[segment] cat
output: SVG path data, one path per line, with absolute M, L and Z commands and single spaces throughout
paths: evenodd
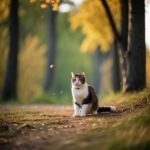
M 96 95 L 96 93 L 93 87 L 89 86 L 87 82 L 86 83 L 85 73 L 83 72 L 79 74 L 78 74 L 71 72 L 71 89 L 73 100 L 73 104 L 74 112 L 73 116 L 76 117 L 81 116 L 79 117 L 83 117 L 90 113 L 96 115 L 99 113 L 104 112 L 116 112 L 116 107 L 112 106 L 106 107 L 99 107 L 98 104 L 98 99 Z

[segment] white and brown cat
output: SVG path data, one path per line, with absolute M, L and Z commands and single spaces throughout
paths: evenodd
M 71 82 L 72 86 L 71 88 L 73 100 L 74 114 L 73 116 L 76 117 L 78 116 L 83 117 L 90 113 L 95 115 L 102 112 L 116 112 L 116 107 L 112 106 L 104 107 L 99 107 L 98 104 L 98 99 L 96 95 L 95 91 L 91 86 L 90 87 L 86 81 L 85 77 L 85 73 L 83 72 L 79 74 L 78 74 L 71 72 Z

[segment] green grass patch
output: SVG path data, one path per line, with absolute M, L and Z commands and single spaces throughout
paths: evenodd
M 27 100 L 28 99 L 12 99 L 6 100 L 0 99 L 0 104 L 48 104 L 63 105 L 71 105 L 72 103 L 72 99 L 71 95 L 67 94 L 69 95 L 65 94 L 67 95 L 57 95 L 54 93 L 41 93 L 41 94 L 34 96 L 31 98 Z
M 119 107 L 123 106 L 128 107 L 128 105 L 131 109 L 131 107 L 135 108 L 133 107 L 141 108 L 139 107 L 144 107 L 148 104 L 150 103 L 150 88 L 147 88 L 142 91 L 138 92 L 126 93 L 121 93 L 123 92 L 117 93 L 118 94 L 113 93 L 101 99 L 100 100 L 100 104 L 103 105 L 114 105 Z

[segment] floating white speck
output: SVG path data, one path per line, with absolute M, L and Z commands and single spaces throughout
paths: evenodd
M 54 66 L 52 63 L 49 67 L 52 69 Z

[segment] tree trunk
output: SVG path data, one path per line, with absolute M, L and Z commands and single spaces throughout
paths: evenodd
M 99 46 L 98 46 L 94 53 L 93 60 L 93 85 L 97 95 L 100 93 L 101 86 L 101 82 L 102 72 L 101 65 L 103 61 L 102 58 L 102 54 L 100 50 Z
M 112 86 L 113 84 L 112 88 L 113 86 L 113 91 L 115 92 L 119 92 L 121 89 L 121 85 L 120 84 L 121 80 L 120 75 L 120 66 L 119 53 L 119 49 L 118 48 L 117 43 L 114 39 L 114 42 L 112 48 L 113 62 L 113 63 L 112 67 L 113 65 L 112 70 L 113 74 L 112 75 Z
M 19 50 L 18 41 L 19 37 L 18 36 L 19 29 L 18 14 L 18 7 L 19 5 L 18 0 L 12 0 L 10 1 L 10 5 L 9 12 L 10 10 L 9 23 L 9 36 L 10 34 L 9 45 L 8 62 L 4 83 L 3 91 L 2 94 L 2 98 L 5 99 L 16 98 L 17 96 L 17 78 L 18 60 L 18 48 Z
M 43 84 L 43 90 L 46 91 L 50 90 L 51 87 L 54 79 L 55 64 L 56 52 L 56 14 L 57 16 L 56 12 L 55 12 L 50 9 L 49 8 L 48 21 L 48 44 L 47 59 L 47 63 L 45 72 L 45 76 Z
M 131 28 L 130 26 L 131 30 L 129 37 L 130 41 L 129 45 L 129 49 L 127 57 L 128 57 L 127 60 L 127 84 L 126 91 L 134 91 L 143 89 L 146 85 L 146 63 L 146 58 L 145 39 L 145 13 L 144 0 L 138 1 L 137 3 L 137 0 L 131 0 Z
M 128 18 L 129 7 L 128 5 L 129 1 L 127 0 L 120 0 L 121 6 L 121 45 L 122 61 L 122 78 L 123 86 L 123 90 L 125 90 L 126 83 L 127 77 L 127 70 L 126 57 L 128 42 L 128 20 L 129 16 Z

